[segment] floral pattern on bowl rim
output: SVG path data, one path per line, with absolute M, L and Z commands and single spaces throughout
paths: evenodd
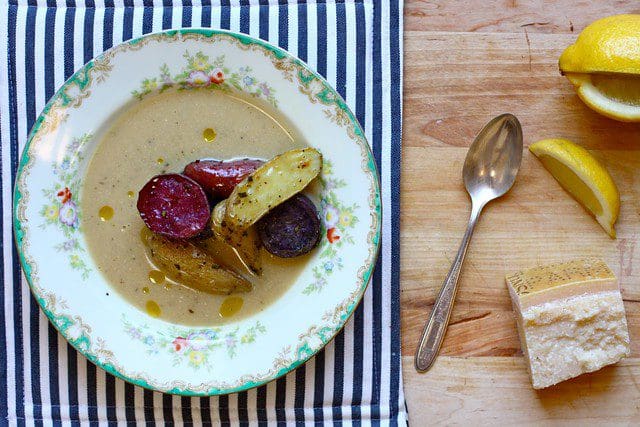
M 281 49 L 244 35 L 219 30 L 189 29 L 151 34 L 116 46 L 87 64 L 69 79 L 48 103 L 32 129 L 20 163 L 14 199 L 14 229 L 22 266 L 35 298 L 54 325 L 68 341 L 90 360 L 114 375 L 143 387 L 183 395 L 209 395 L 236 392 L 260 385 L 281 376 L 303 363 L 329 341 L 343 326 L 360 300 L 372 273 L 380 238 L 380 197 L 375 163 L 360 127 L 342 98 L 319 76 Z M 231 62 L 229 70 L 248 65 L 273 86 L 278 108 L 300 128 L 300 120 L 315 119 L 303 133 L 310 144 L 319 148 L 327 158 L 327 168 L 337 170 L 334 178 L 322 178 L 323 196 L 321 202 L 326 238 L 320 251 L 295 285 L 298 292 L 290 292 L 260 314 L 237 323 L 220 327 L 220 336 L 228 336 L 236 328 L 236 338 L 249 351 L 229 351 L 230 346 L 212 344 L 205 359 L 198 353 L 187 357 L 189 363 L 175 363 L 174 356 L 189 347 L 189 336 L 196 328 L 187 329 L 145 316 L 118 298 L 105 299 L 104 291 L 109 285 L 87 264 L 91 287 L 82 286 L 82 271 L 59 266 L 70 278 L 64 282 L 44 279 L 58 275 L 59 253 L 36 243 L 44 241 L 41 225 L 47 226 L 42 206 L 52 202 L 37 183 L 54 181 L 51 165 L 51 158 L 59 159 L 70 144 L 69 135 L 83 135 L 108 121 L 111 113 L 124 105 L 136 88 L 130 78 L 130 69 L 141 69 L 141 80 L 162 67 L 161 57 L 182 55 L 186 50 Z M 133 329 L 147 328 L 144 336 L 164 334 L 163 351 L 148 353 L 151 341 L 133 340 L 125 330 L 112 326 L 112 311 L 120 313 Z M 331 280 L 316 284 L 316 271 L 334 275 L 341 287 L 327 286 Z M 73 199 L 74 189 L 66 184 L 57 200 L 61 206 Z M 302 311 L 300 300 L 314 293 L 317 304 Z M 76 223 L 68 204 L 62 226 Z M 284 307 L 298 322 L 281 322 Z M 198 372 L 201 368 L 209 369 L 206 382 Z M 202 351 L 192 339 L 191 354 Z M 332 136 L 321 141 L 312 136 L 320 133 Z M 97 303 L 105 304 L 103 311 L 90 310 Z M 82 171 L 84 159 L 77 157 L 78 171 Z M 65 237 L 57 224 L 51 231 Z M 171 75 L 179 75 L 185 70 L 175 69 Z
M 172 353 L 174 366 L 185 362 L 197 369 L 210 366 L 208 356 L 211 349 L 224 348 L 231 359 L 235 356 L 239 345 L 247 344 L 255 342 L 257 336 L 266 332 L 266 328 L 259 321 L 241 332 L 239 327 L 227 330 L 221 327 L 203 328 L 188 328 L 173 326 L 161 331 L 155 331 L 146 324 L 138 326 L 132 324 L 125 318 L 123 322 L 126 332 L 132 339 L 142 342 L 145 346 L 147 354 L 153 355 L 162 351 Z
M 78 164 L 84 160 L 84 145 L 93 138 L 91 133 L 87 133 L 77 138 L 74 138 L 65 151 L 62 159 L 58 162 L 53 162 L 51 166 L 53 173 L 57 179 L 52 186 L 41 190 L 47 202 L 42 207 L 40 213 L 44 220 L 39 227 L 45 229 L 49 227 L 54 227 L 61 231 L 64 237 L 63 241 L 54 246 L 58 252 L 68 253 L 68 262 L 72 269 L 80 271 L 83 279 L 87 279 L 91 270 L 85 258 L 86 252 L 79 240 L 81 215 L 78 197 L 81 187 L 81 178 L 78 172 Z
M 277 100 L 275 96 L 275 90 L 266 81 L 260 81 L 252 74 L 253 70 L 248 66 L 241 67 L 234 71 L 226 66 L 224 55 L 218 56 L 212 60 L 200 50 L 192 55 L 187 50 L 183 56 L 187 63 L 182 69 L 180 73 L 172 75 L 166 63 L 161 66 L 159 77 L 151 77 L 143 79 L 139 89 L 132 91 L 132 95 L 140 100 L 150 93 L 158 91 L 160 92 L 176 86 L 179 90 L 195 88 L 202 88 L 229 92 L 235 90 L 248 94 L 256 98 L 261 98 L 270 103 L 273 107 L 277 107 Z

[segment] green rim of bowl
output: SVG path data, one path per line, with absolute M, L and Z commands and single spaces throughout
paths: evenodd
M 31 266 L 26 260 L 23 245 L 24 233 L 22 225 L 17 218 L 17 211 L 22 195 L 19 190 L 18 183 L 25 167 L 29 160 L 29 148 L 34 137 L 38 132 L 46 115 L 54 103 L 59 100 L 64 107 L 70 102 L 66 94 L 66 89 L 74 83 L 82 90 L 88 83 L 87 74 L 102 57 L 119 45 L 114 46 L 88 62 L 68 79 L 47 103 L 30 131 L 27 142 L 23 150 L 18 167 L 13 195 L 13 224 L 15 240 L 22 268 L 32 293 L 43 311 L 57 330 L 73 347 L 93 363 L 112 375 L 133 384 L 155 391 L 184 396 L 205 396 L 220 395 L 245 391 L 272 381 L 286 374 L 306 362 L 329 343 L 343 328 L 360 302 L 371 278 L 379 252 L 382 220 L 382 212 L 378 173 L 373 155 L 360 125 L 342 97 L 329 84 L 326 80 L 302 61 L 280 48 L 258 39 L 243 34 L 225 30 L 203 29 L 190 28 L 152 33 L 123 42 L 122 44 L 134 45 L 151 36 L 164 35 L 168 37 L 174 37 L 179 34 L 197 34 L 209 37 L 219 34 L 224 34 L 232 37 L 246 45 L 257 45 L 273 53 L 278 59 L 287 58 L 302 67 L 321 83 L 326 91 L 335 97 L 335 103 L 348 117 L 356 135 L 362 138 L 359 143 L 365 145 L 368 160 L 367 167 L 374 177 L 376 230 L 371 244 L 375 245 L 374 255 L 363 276 L 359 291 L 353 303 L 347 308 L 347 312 L 341 316 L 340 325 L 328 339 L 322 338 L 322 345 L 316 350 L 281 369 L 277 373 L 262 381 L 249 381 L 239 386 L 231 388 L 214 388 L 204 392 L 196 392 L 190 389 L 174 388 L 170 390 L 159 390 L 143 380 L 131 378 L 121 373 L 112 364 L 100 362 L 97 357 L 90 352 L 89 338 L 84 336 L 74 339 L 65 332 L 72 319 L 64 315 L 58 315 L 47 309 L 45 300 L 35 293 Z

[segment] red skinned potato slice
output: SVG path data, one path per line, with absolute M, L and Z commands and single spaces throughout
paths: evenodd
M 297 194 L 272 210 L 257 222 L 258 233 L 265 249 L 273 255 L 284 258 L 291 258 L 306 254 L 316 247 L 320 241 L 321 235 L 319 214 L 313 202 L 305 195 Z
M 197 182 L 204 188 L 207 193 L 216 198 L 228 198 L 234 189 L 243 179 L 262 165 L 264 161 L 257 159 L 242 159 L 225 161 L 213 160 L 197 160 L 187 165 L 184 170 L 184 174 Z
M 138 193 L 137 208 L 142 219 L 149 229 L 155 233 L 174 239 L 188 239 L 199 235 L 207 226 L 210 216 L 210 209 L 206 194 L 200 185 L 189 177 L 179 174 L 166 174 L 153 177 Z
M 256 222 L 269 211 L 305 188 L 320 172 L 322 168 L 322 156 L 319 151 L 311 148 L 289 150 L 265 163 L 239 183 L 226 201 L 226 211 L 224 221 L 229 230 L 245 230 Z

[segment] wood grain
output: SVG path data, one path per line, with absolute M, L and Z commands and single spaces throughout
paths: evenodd
M 577 33 L 596 18 L 623 13 L 640 13 L 640 4 L 634 0 L 603 1 L 583 0 L 472 0 L 410 0 L 405 2 L 405 31 L 422 30 L 464 32 L 519 32 L 526 27 L 536 32 L 553 33 Z
M 639 205 L 633 189 L 639 188 L 640 173 L 620 172 L 622 165 L 640 171 L 640 151 L 599 151 L 598 155 L 609 166 L 616 181 L 629 183 L 622 192 L 622 210 L 617 228 L 618 240 L 611 240 L 600 227 L 551 177 L 531 154 L 525 153 L 517 183 L 507 196 L 489 205 L 484 212 L 471 245 L 460 279 L 460 287 L 450 329 L 443 346 L 444 354 L 464 356 L 481 356 L 519 355 L 519 344 L 512 315 L 510 299 L 503 278 L 508 273 L 539 264 L 588 255 L 603 256 L 619 278 L 626 306 L 634 356 L 640 356 L 640 251 L 637 247 Z M 401 257 L 403 354 L 413 354 L 427 314 L 456 253 L 469 214 L 469 201 L 459 177 L 466 148 L 452 147 L 406 147 L 404 177 L 416 177 L 405 180 L 402 186 L 402 226 Z
M 505 110 L 515 113 L 522 122 L 526 145 L 543 138 L 566 137 L 586 146 L 608 167 L 620 188 L 622 201 L 617 240 L 611 240 L 576 201 L 569 197 L 530 153 L 526 151 L 516 184 L 508 195 L 487 207 L 472 242 L 462 276 L 451 328 L 443 347 L 444 354 L 467 356 L 520 355 L 504 274 L 543 263 L 588 255 L 602 256 L 619 277 L 626 302 L 635 356 L 640 356 L 640 252 L 637 248 L 640 214 L 640 125 L 614 122 L 594 113 L 583 105 L 564 78 L 558 75 L 555 62 L 562 47 L 571 42 L 571 36 L 531 35 L 532 71 L 523 57 L 527 48 L 518 45 L 521 37 L 510 34 L 448 34 L 415 32 L 406 37 L 405 119 L 403 177 L 401 189 L 403 352 L 413 354 L 426 316 L 455 254 L 467 220 L 470 204 L 461 180 L 461 169 L 468 146 L 486 121 Z
M 405 5 L 403 166 L 401 188 L 401 315 L 405 384 L 411 420 L 422 426 L 421 420 L 454 424 L 480 420 L 480 425 L 499 421 L 504 424 L 558 421 L 622 423 L 640 419 L 640 152 L 640 125 L 616 122 L 592 112 L 576 96 L 570 83 L 558 73 L 557 60 L 563 49 L 575 40 L 579 31 L 595 19 L 615 13 L 640 12 L 640 4 L 634 1 L 595 2 L 585 1 L 407 1 Z M 526 374 L 504 277 L 508 273 L 539 264 L 589 255 L 602 256 L 620 279 L 632 344 L 632 356 L 620 365 L 535 393 Z M 618 239 L 612 240 L 575 200 L 568 196 L 527 150 L 524 154 L 521 171 L 512 192 L 487 207 L 476 230 L 461 277 L 460 290 L 436 370 L 420 375 L 414 371 L 412 358 L 427 315 L 456 252 L 469 215 L 470 204 L 461 180 L 461 168 L 470 142 L 487 121 L 504 111 L 516 114 L 523 125 L 525 145 L 548 137 L 565 137 L 585 146 L 608 167 L 621 192 L 622 208 L 617 227 Z
M 554 387 L 537 391 L 522 385 L 529 381 L 526 368 L 521 358 L 495 357 L 462 358 L 454 357 L 441 357 L 428 374 L 414 375 L 409 372 L 412 368 L 411 357 L 404 357 L 405 388 L 411 424 L 420 426 L 429 425 L 468 425 L 472 421 L 474 426 L 495 425 L 638 425 L 640 418 L 640 382 L 637 374 L 640 370 L 640 359 L 628 359 L 616 365 L 562 383 Z

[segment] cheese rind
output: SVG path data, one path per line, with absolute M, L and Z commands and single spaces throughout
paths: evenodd
M 534 389 L 544 388 L 587 372 L 591 372 L 618 361 L 629 354 L 629 338 L 623 303 L 615 277 L 602 261 L 588 259 L 529 270 L 506 277 L 516 315 L 521 344 L 526 358 Z M 568 269 L 581 272 L 572 276 L 565 274 Z M 517 292 L 523 290 L 523 285 L 528 287 L 529 293 Z M 526 277 L 536 277 L 536 281 L 528 282 Z M 552 281 L 554 286 L 545 286 Z M 544 280 L 545 273 L 550 280 Z M 521 280 L 512 280 L 515 276 Z
M 602 291 L 615 291 L 619 289 L 615 275 L 602 260 L 595 258 L 588 258 L 575 260 L 564 263 L 557 263 L 525 270 L 511 275 L 506 278 L 511 294 L 512 300 L 516 300 L 522 309 L 551 300 L 569 297 L 581 294 Z

